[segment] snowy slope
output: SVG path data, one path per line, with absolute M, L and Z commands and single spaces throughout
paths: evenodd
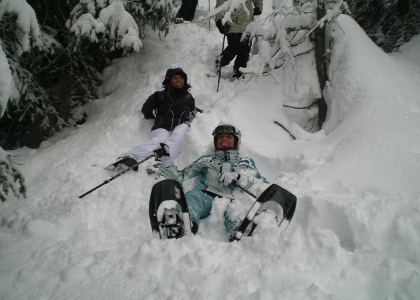
M 294 70 L 290 67 L 278 72 L 281 83 L 270 77 L 253 78 L 248 82 L 231 82 L 228 68 L 224 69 L 219 92 L 216 94 L 217 80 L 206 76 L 214 58 L 221 50 L 222 37 L 211 23 L 213 30 L 193 24 L 173 25 L 167 38 L 162 40 L 152 32 L 140 54 L 117 60 L 104 73 L 105 82 L 100 91 L 100 98 L 84 108 L 89 116 L 88 121 L 74 130 L 69 130 L 46 142 L 37 150 L 17 149 L 28 189 L 28 199 L 11 200 L 0 205 L 0 299 L 419 299 L 420 261 L 418 250 L 420 243 L 419 195 L 420 145 L 419 133 L 420 123 L 420 39 L 416 36 L 399 54 L 387 55 L 374 45 L 349 17 L 341 16 L 333 34 L 336 40 L 330 73 L 331 83 L 327 96 L 331 103 L 325 134 L 307 134 L 303 140 L 295 141 L 272 120 L 291 126 L 292 121 L 304 126 L 310 112 L 287 112 L 283 104 L 307 105 L 310 87 L 316 90 L 310 56 L 298 57 Z M 226 199 L 216 200 L 210 217 L 202 222 L 198 235 L 180 240 L 159 241 L 152 238 L 148 216 L 148 200 L 152 186 L 158 179 L 146 174 L 144 166 L 138 173 L 128 173 L 81 200 L 77 197 L 112 175 L 102 168 L 113 161 L 117 155 L 148 138 L 152 122 L 141 117 L 140 108 L 147 96 L 160 87 L 166 68 L 180 66 L 187 72 L 197 106 L 205 110 L 194 121 L 177 165 L 183 167 L 212 149 L 211 130 L 222 121 L 232 122 L 243 131 L 241 154 L 253 157 L 261 173 L 270 181 L 279 184 L 297 195 L 299 203 L 294 218 L 286 232 L 268 228 L 238 242 L 227 243 L 222 220 Z

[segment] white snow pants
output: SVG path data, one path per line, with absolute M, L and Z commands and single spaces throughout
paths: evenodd
M 181 124 L 176 126 L 172 132 L 168 131 L 165 129 L 159 128 L 151 132 L 151 138 L 145 143 L 141 145 L 135 147 L 131 149 L 127 152 L 120 155 L 117 160 L 127 156 L 132 157 L 137 160 L 140 160 L 145 157 L 153 154 L 153 150 L 155 150 L 161 143 L 165 143 L 169 148 L 170 156 L 174 161 L 181 152 L 182 145 L 186 135 L 189 131 L 189 126 L 186 124 Z

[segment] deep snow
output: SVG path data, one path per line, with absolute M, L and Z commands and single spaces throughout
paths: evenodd
M 284 108 L 283 104 L 302 106 L 309 104 L 311 92 L 317 89 L 311 55 L 296 57 L 296 65 L 276 71 L 277 81 L 270 76 L 239 82 L 230 80 L 230 69 L 226 67 L 217 93 L 217 79 L 206 76 L 215 56 L 221 51 L 222 37 L 211 22 L 211 31 L 194 23 L 172 26 L 167 39 L 161 39 L 154 33 L 143 42 L 143 50 L 138 54 L 117 60 L 104 73 L 105 82 L 100 91 L 100 98 L 83 108 L 90 115 L 86 123 L 73 130 L 67 130 L 42 144 L 40 149 L 20 149 L 12 152 L 22 164 L 28 190 L 28 199 L 12 199 L 0 205 L 0 299 L 420 299 L 420 259 L 418 250 L 420 245 L 420 172 L 420 36 L 403 46 L 400 53 L 386 54 L 371 42 L 359 26 L 349 16 L 340 16 L 332 30 L 335 40 L 330 71 L 331 84 L 326 95 L 329 100 L 329 117 L 323 131 L 312 134 L 303 132 L 293 122 L 309 130 L 314 111 L 296 111 Z M 241 154 L 253 158 L 263 176 L 291 191 L 299 198 L 294 220 L 285 232 L 270 227 L 238 242 L 228 243 L 222 221 L 226 199 L 216 199 L 211 217 L 205 220 L 196 236 L 164 241 L 153 239 L 148 218 L 148 201 L 151 188 L 158 179 L 144 172 L 150 161 L 136 173 L 128 173 L 81 200 L 77 197 L 113 175 L 103 169 L 122 152 L 148 139 L 152 122 L 141 117 L 140 108 L 147 96 L 160 87 L 166 68 L 180 66 L 187 72 L 197 106 L 205 110 L 193 122 L 182 152 L 175 163 L 181 168 L 212 149 L 211 130 L 222 121 L 239 126 L 243 134 Z M 272 120 L 277 120 L 292 130 L 299 139 L 295 140 Z M 203 4 L 197 12 L 196 19 L 208 8 Z

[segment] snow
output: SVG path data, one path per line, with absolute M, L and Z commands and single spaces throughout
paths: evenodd
M 290 64 L 275 71 L 274 76 L 256 77 L 243 81 L 231 81 L 231 69 L 224 67 L 218 93 L 217 79 L 206 76 L 220 50 L 223 39 L 212 22 L 210 32 L 207 23 L 201 28 L 197 22 L 172 26 L 166 39 L 160 39 L 157 33 L 149 32 L 140 52 L 115 61 L 104 73 L 104 84 L 98 92 L 99 98 L 84 108 L 89 117 L 86 123 L 65 131 L 42 144 L 42 148 L 34 150 L 23 148 L 11 152 L 19 155 L 28 190 L 26 199 L 12 199 L 0 205 L 0 299 L 419 299 L 420 265 L 419 249 L 420 243 L 420 172 L 420 36 L 416 36 L 396 53 L 388 55 L 375 46 L 351 18 L 341 15 L 330 28 L 335 40 L 330 71 L 331 83 L 325 95 L 329 103 L 329 117 L 323 131 L 311 133 L 309 122 L 315 111 L 284 109 L 283 104 L 302 106 L 309 104 L 319 88 L 313 78 L 313 60 L 308 54 L 296 57 L 294 66 Z M 211 216 L 203 221 L 197 235 L 176 240 L 157 240 L 152 237 L 148 215 L 148 203 L 152 185 L 160 179 L 146 174 L 145 168 L 154 162 L 148 160 L 137 173 L 127 173 L 82 199 L 77 197 L 112 176 L 104 168 L 120 154 L 148 138 L 152 122 L 141 117 L 140 109 L 147 96 L 160 88 L 166 69 L 180 66 L 186 71 L 198 107 L 205 110 L 193 122 L 182 152 L 175 163 L 182 168 L 197 158 L 212 151 L 212 129 L 221 122 L 230 122 L 242 130 L 241 155 L 253 157 L 262 176 L 296 194 L 298 202 L 294 218 L 286 230 L 267 227 L 238 242 L 228 243 L 222 217 L 229 200 L 223 198 L 215 201 Z M 297 141 L 272 121 L 277 121 L 301 135 Z M 205 14 L 209 4 L 201 2 L 195 18 Z M 245 192 L 243 201 L 251 201 Z M 268 13 L 266 3 L 262 17 Z

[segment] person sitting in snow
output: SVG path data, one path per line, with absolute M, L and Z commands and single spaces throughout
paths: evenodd
M 198 5 L 198 0 L 182 0 L 182 4 L 176 15 L 175 19 L 175 23 L 181 23 L 185 21 L 192 21 L 194 17 L 197 5 Z
M 148 97 L 142 108 L 142 113 L 146 119 L 155 119 L 152 129 L 150 139 L 145 143 L 135 147 L 124 153 L 118 156 L 117 161 L 112 166 L 118 169 L 126 169 L 135 165 L 137 161 L 147 156 L 152 155 L 154 150 L 163 142 L 170 147 L 170 156 L 175 160 L 181 151 L 182 145 L 186 135 L 189 131 L 190 123 L 195 115 L 196 111 L 201 111 L 195 105 L 195 100 L 189 92 L 190 86 L 187 81 L 187 74 L 180 68 L 171 68 L 167 70 L 164 81 L 162 83 L 164 89 L 161 91 L 157 91 Z M 133 170 L 137 171 L 139 166 L 135 166 Z
M 243 75 L 239 68 L 246 68 L 251 48 L 249 36 L 243 39 L 242 40 L 242 35 L 246 28 L 253 20 L 253 16 L 261 14 L 263 7 L 263 0 L 248 0 L 245 2 L 248 12 L 241 6 L 233 11 L 230 16 L 231 22 L 222 23 L 222 19 L 224 18 L 225 12 L 220 13 L 215 17 L 215 22 L 221 34 L 227 35 L 228 46 L 223 51 L 220 56 L 217 57 L 215 63 L 216 72 L 219 72 L 220 68 L 227 65 L 236 57 L 233 69 L 234 71 L 233 78 L 239 78 Z M 216 4 L 216 8 L 222 5 L 222 4 L 228 0 L 217 0 Z M 252 3 L 254 6 L 254 10 L 252 5 Z
M 235 184 L 239 184 L 242 188 L 248 189 L 257 182 L 265 184 L 268 184 L 267 180 L 261 176 L 253 160 L 247 157 L 241 157 L 239 154 L 239 148 L 241 141 L 241 132 L 235 126 L 223 124 L 218 126 L 213 130 L 214 144 L 215 150 L 213 155 L 204 155 L 182 170 L 179 170 L 174 164 L 173 159 L 170 155 L 161 157 L 161 165 L 158 172 L 167 179 L 171 179 L 176 180 L 181 183 L 192 178 L 196 178 L 197 180 L 193 188 L 185 194 L 192 226 L 191 230 L 195 234 L 199 227 L 200 220 L 209 216 L 211 211 L 213 202 L 216 197 L 224 197 L 233 200 L 234 198 L 233 194 Z M 227 211 L 224 216 L 225 218 L 225 224 L 228 234 L 232 233 L 236 226 L 240 224 L 241 220 L 238 215 L 235 219 Z M 169 149 L 161 149 L 169 147 L 162 145 L 155 150 L 160 153 L 164 153 Z

